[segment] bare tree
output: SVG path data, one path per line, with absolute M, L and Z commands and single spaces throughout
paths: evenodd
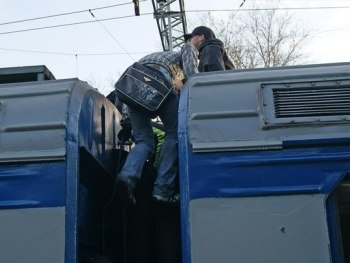
M 218 19 L 209 13 L 201 22 L 214 29 L 218 38 L 224 42 L 228 54 L 232 60 L 236 68 L 246 68 L 267 67 L 292 65 L 301 63 L 307 56 L 303 51 L 303 47 L 310 36 L 310 31 L 306 31 L 303 27 L 298 24 L 293 15 L 286 12 L 282 13 L 275 9 L 265 9 L 265 10 L 242 12 L 237 17 L 237 12 L 233 13 L 226 19 Z

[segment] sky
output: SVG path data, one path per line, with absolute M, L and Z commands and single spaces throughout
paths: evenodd
M 0 68 L 24 66 L 44 65 L 52 72 L 56 79 L 77 78 L 88 83 L 99 90 L 102 94 L 106 95 L 113 90 L 113 85 L 118 78 L 129 65 L 149 53 L 162 50 L 162 47 L 151 0 L 140 0 L 140 16 L 134 16 L 134 8 L 131 0 L 33 0 L 0 0 Z M 298 23 L 311 30 L 312 34 L 310 40 L 304 48 L 308 55 L 308 64 L 319 63 L 350 62 L 349 42 L 350 38 L 350 0 L 333 0 L 329 1 L 309 0 L 279 0 L 278 7 L 296 8 L 290 10 Z M 211 15 L 224 18 L 231 12 L 244 13 L 244 9 L 269 7 L 271 0 L 184 0 L 187 24 L 187 28 L 189 32 L 200 23 L 201 19 L 207 15 L 209 9 Z M 174 12 L 178 10 L 178 0 L 172 4 Z M 227 12 L 214 10 L 234 10 Z M 89 13 L 90 8 L 94 16 Z M 57 25 L 69 24 L 65 26 Z

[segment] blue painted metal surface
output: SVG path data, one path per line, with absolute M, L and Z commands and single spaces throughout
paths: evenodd
M 230 135 L 231 130 L 240 136 L 233 126 L 240 126 L 238 130 L 247 129 L 247 134 L 251 134 L 250 150 L 243 150 L 239 148 L 232 150 L 220 150 L 220 146 L 215 147 L 215 142 L 224 146 L 225 142 L 220 142 L 220 138 L 206 131 L 202 131 L 196 126 L 202 120 L 201 126 L 209 125 L 211 130 L 220 135 L 220 128 L 215 127 L 215 115 L 221 125 L 232 115 L 215 114 L 215 107 L 207 102 L 201 102 L 200 93 L 203 85 L 203 97 L 208 98 L 205 94 L 211 90 L 216 94 L 225 91 L 227 97 L 214 97 L 216 107 L 228 106 L 220 111 L 227 112 L 230 106 L 236 107 L 231 98 L 239 98 L 240 91 L 247 96 L 241 99 L 248 102 L 241 107 L 246 110 L 252 106 L 252 113 L 256 105 L 256 91 L 259 87 L 258 71 L 252 73 L 252 82 L 258 83 L 255 88 L 252 84 L 245 87 L 239 76 L 235 78 L 235 73 L 223 74 L 221 76 L 207 75 L 208 81 L 212 76 L 212 82 L 207 82 L 199 76 L 191 81 L 182 89 L 179 109 L 179 149 L 181 201 L 183 248 L 183 263 L 191 262 L 190 204 L 192 200 L 203 198 L 213 198 L 267 196 L 310 194 L 322 193 L 326 196 L 330 194 L 350 169 L 350 134 L 345 132 L 347 123 L 339 124 L 341 128 L 325 125 L 325 130 L 330 129 L 329 136 L 325 135 L 320 136 L 316 135 L 308 136 L 307 132 L 310 126 L 306 123 L 304 131 L 297 126 L 295 132 L 296 137 L 290 136 L 283 137 L 283 129 L 287 130 L 289 123 L 283 128 L 260 131 L 259 123 L 246 125 L 244 117 L 250 118 L 259 114 L 237 115 L 232 114 L 235 124 L 227 122 L 228 131 L 221 127 L 221 132 L 233 142 L 240 143 L 238 138 Z M 264 131 L 269 138 L 269 134 L 279 134 L 280 145 L 275 149 L 267 144 L 259 149 L 254 150 L 254 141 L 255 137 L 262 141 Z M 334 232 L 330 232 L 332 260 L 340 263 L 339 255 Z M 214 142 L 210 144 L 210 151 L 197 151 L 191 141 L 204 143 Z M 304 72 L 298 68 L 300 75 L 315 80 L 315 75 L 304 73 L 308 71 L 307 67 Z M 326 207 L 328 218 L 332 218 L 332 204 L 328 202 Z M 279 76 L 276 71 L 272 73 L 277 80 L 282 74 L 292 74 L 287 70 Z M 341 72 L 332 72 L 334 76 L 344 78 L 342 68 Z M 262 75 L 265 81 L 270 77 L 267 69 Z M 242 72 L 242 76 L 249 82 L 249 72 Z M 329 228 L 334 229 L 334 221 L 328 220 Z M 290 78 L 297 82 L 298 76 L 290 75 Z M 260 136 L 254 136 L 255 128 Z M 214 110 L 213 114 L 208 113 L 210 109 Z M 316 129 L 322 130 L 322 125 Z M 341 131 L 341 137 L 336 134 Z M 252 100 L 247 99 L 248 94 Z M 238 118 L 242 119 L 241 125 Z M 273 77 L 268 81 L 274 81 Z
M 102 210 L 107 198 L 110 198 L 115 166 L 116 135 L 120 128 L 119 124 L 120 116 L 113 104 L 97 91 L 84 82 L 75 79 L 54 81 L 31 82 L 0 85 L 0 97 L 8 109 L 5 116 L 4 111 L 5 107 L 0 108 L 4 121 L 0 127 L 0 133 L 16 140 L 15 131 L 21 135 L 20 139 L 30 138 L 30 143 L 17 143 L 14 149 L 10 148 L 8 140 L 3 149 L 0 168 L 0 209 L 16 209 L 65 207 L 65 220 L 61 221 L 65 224 L 65 247 L 64 251 L 65 262 L 69 263 L 78 262 L 79 235 L 90 238 L 82 232 L 89 231 L 95 235 L 101 229 L 94 220 L 100 220 L 102 216 Z M 30 124 L 24 124 L 22 110 L 30 107 L 36 114 L 29 114 L 25 121 Z M 79 210 L 88 208 L 98 211 L 99 215 L 85 214 Z M 85 224 L 90 222 L 94 225 L 85 226 L 79 231 L 78 215 Z M 10 107 L 22 101 L 24 96 L 28 102 L 21 107 Z M 90 200 L 86 196 L 97 195 L 100 200 Z M 85 197 L 81 199 L 84 193 L 79 194 L 80 189 L 85 189 Z M 44 122 L 47 122 L 61 123 L 53 126 Z M 85 220 L 84 216 L 90 216 L 89 220 Z M 81 184 L 84 177 L 85 187 Z M 9 116 L 18 117 L 18 124 L 15 118 Z M 102 189 L 107 181 L 107 187 Z M 81 157 L 84 150 L 84 158 Z
M 0 166 L 0 186 L 1 190 L 0 197 L 0 209 L 14 209 L 23 208 L 46 207 L 64 206 L 66 201 L 66 177 L 61 175 L 66 174 L 66 164 L 63 162 L 56 162 L 52 163 L 14 164 L 8 164 Z
M 305 193 L 329 193 L 340 181 L 350 167 L 350 152 L 349 147 L 336 147 L 327 152 L 317 148 L 300 150 L 286 150 L 282 153 L 277 151 L 240 153 L 189 154 L 188 160 L 185 160 L 188 164 L 189 188 L 190 186 L 189 197 L 190 200 L 198 198 L 213 197 L 251 196 Z
M 77 240 L 78 236 L 78 221 L 79 187 L 80 183 L 79 180 L 80 169 L 79 165 L 84 165 L 84 163 L 80 163 L 80 159 L 81 149 L 83 149 L 91 155 L 93 160 L 101 165 L 102 170 L 95 175 L 98 176 L 106 172 L 113 178 L 114 158 L 111 151 L 117 146 L 116 140 L 117 128 L 121 129 L 116 124 L 120 117 L 115 108 L 107 99 L 93 89 L 74 89 L 71 94 L 67 117 L 67 139 L 66 143 L 67 151 L 67 186 L 66 207 L 67 211 L 66 222 L 66 262 L 77 262 L 78 244 Z M 106 192 L 100 194 L 105 196 Z

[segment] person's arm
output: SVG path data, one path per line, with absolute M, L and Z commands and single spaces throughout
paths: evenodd
M 198 52 L 196 48 L 191 44 L 187 42 L 182 47 L 181 52 L 183 67 L 183 71 L 186 79 L 190 78 L 193 75 L 199 72 L 198 69 Z
M 226 71 L 227 70 L 231 70 L 235 69 L 234 65 L 228 56 L 226 52 L 224 52 L 223 57 L 223 59 Z
M 201 62 L 201 68 L 203 72 L 216 71 L 226 70 L 225 69 L 225 64 L 223 59 L 223 55 L 221 50 L 218 46 L 214 45 L 212 45 L 205 47 L 202 51 L 201 58 L 200 56 Z

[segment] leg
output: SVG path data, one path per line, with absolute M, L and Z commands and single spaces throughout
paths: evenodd
M 159 115 L 164 125 L 165 133 L 165 137 L 164 142 L 161 149 L 158 167 L 157 168 L 157 180 L 156 178 L 153 194 L 159 196 L 163 197 L 168 199 L 174 195 L 175 180 L 176 180 L 178 161 L 177 135 L 178 119 L 178 110 L 179 98 L 176 96 L 171 96 L 166 102 Z
M 154 150 L 154 140 L 152 128 L 150 119 L 141 113 L 133 109 L 129 108 L 130 116 L 131 123 L 135 140 L 135 147 L 130 151 L 128 155 L 125 163 L 122 169 L 118 175 L 118 189 L 124 200 L 134 202 L 134 198 L 133 193 L 136 183 L 141 176 L 144 165 L 148 158 L 153 154 Z

